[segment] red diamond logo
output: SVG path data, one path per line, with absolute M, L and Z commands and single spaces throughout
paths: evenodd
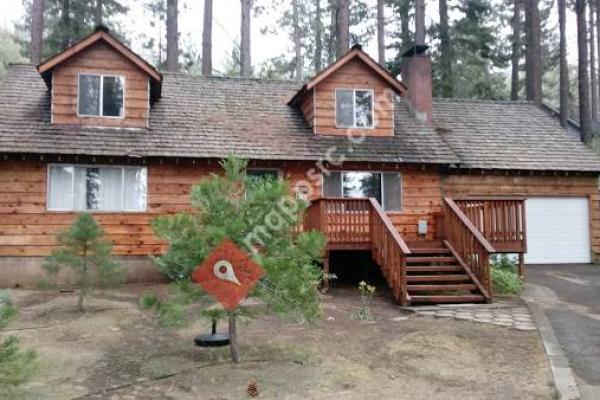
M 263 269 L 249 257 L 246 253 L 230 240 L 226 239 L 202 262 L 192 274 L 192 279 L 196 282 L 209 294 L 222 304 L 225 309 L 230 310 L 234 310 L 253 288 L 258 280 L 265 274 Z

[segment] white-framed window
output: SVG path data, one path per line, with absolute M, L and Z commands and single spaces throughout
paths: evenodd
M 142 212 L 147 210 L 147 167 L 142 167 L 56 164 L 48 166 L 47 207 L 48 211 L 94 211 L 117 212 Z
M 335 89 L 336 113 L 336 127 L 341 128 L 374 128 L 374 94 L 373 90 L 367 89 Z
M 122 118 L 124 115 L 124 102 L 125 78 L 121 76 L 115 76 L 91 74 L 80 74 L 78 77 L 78 116 L 91 117 L 103 117 Z
M 323 197 L 330 197 L 359 198 L 376 198 L 384 210 L 392 212 L 402 210 L 402 177 L 400 173 L 394 172 L 349 171 L 331 171 L 327 174 L 323 174 Z

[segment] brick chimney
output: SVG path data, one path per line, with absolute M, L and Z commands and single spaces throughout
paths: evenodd
M 415 116 L 420 122 L 431 123 L 432 119 L 432 70 L 431 57 L 426 52 L 429 46 L 421 45 L 415 45 L 402 55 L 401 74 L 403 83 L 408 87 L 408 102 Z

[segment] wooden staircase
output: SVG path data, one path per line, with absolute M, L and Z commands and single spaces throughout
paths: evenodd
M 444 198 L 443 219 L 441 232 L 444 240 L 427 242 L 419 241 L 409 246 L 375 199 L 320 198 L 312 201 L 306 212 L 305 218 L 299 230 L 317 230 L 323 232 L 327 241 L 326 252 L 324 259 L 324 289 L 328 288 L 329 250 L 370 250 L 374 261 L 378 264 L 397 302 L 401 304 L 487 302 L 491 301 L 492 293 L 490 274 L 490 256 L 497 251 L 484 236 L 480 229 L 488 230 L 499 244 L 506 242 L 512 246 L 515 241 L 519 243 L 525 238 L 522 200 L 501 201 L 483 200 L 461 203 L 465 211 L 452 199 Z M 476 219 L 477 227 L 465 213 Z M 500 223 L 506 219 L 509 223 Z
M 407 284 L 406 288 L 412 304 L 427 303 L 480 303 L 486 301 L 485 291 L 481 286 L 477 278 L 470 273 L 469 269 L 453 252 L 443 241 L 409 244 L 411 251 L 406 260 Z

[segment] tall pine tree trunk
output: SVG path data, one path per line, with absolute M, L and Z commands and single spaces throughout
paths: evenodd
M 167 17 L 166 21 L 167 31 L 167 55 L 166 66 L 168 71 L 175 72 L 179 70 L 179 56 L 178 11 L 178 0 L 167 0 Z
M 521 28 L 522 0 L 514 0 L 512 25 L 513 35 L 512 41 L 511 70 L 511 100 L 519 100 L 519 71 L 521 55 Z
M 74 30 L 72 26 L 71 9 L 71 0 L 61 0 L 61 17 L 60 22 L 63 33 L 62 34 L 61 46 L 63 50 L 69 46 L 71 42 L 71 34 L 73 34 Z
M 533 101 L 540 106 L 542 105 L 542 74 L 541 51 L 541 24 L 539 8 L 539 0 L 525 0 L 526 22 L 526 37 L 527 41 L 526 64 L 526 79 L 527 99 Z
M 577 18 L 578 63 L 579 88 L 579 108 L 580 126 L 582 139 L 586 144 L 591 144 L 592 139 L 590 97 L 590 91 L 588 69 L 588 36 L 586 18 L 586 0 L 575 0 L 575 7 Z
M 568 72 L 567 49 L 566 24 L 566 0 L 558 0 L 559 26 L 560 37 L 559 48 L 560 70 L 560 83 L 559 87 L 560 109 L 560 122 L 563 127 L 567 127 L 569 115 L 569 79 Z
M 293 16 L 293 23 L 294 43 L 295 57 L 294 61 L 295 67 L 295 79 L 299 81 L 303 79 L 303 62 L 302 58 L 301 37 L 300 27 L 299 20 L 299 9 L 298 0 L 292 0 Z
M 30 62 L 34 64 L 40 64 L 41 59 L 43 44 L 44 17 L 45 7 L 45 0 L 34 0 L 32 4 L 31 27 L 30 57 Z
M 202 46 L 202 72 L 204 76 L 212 76 L 212 34 L 213 12 L 213 0 L 205 0 L 204 5 L 203 25 Z
M 441 76 L 442 80 L 441 85 L 443 97 L 449 98 L 453 97 L 453 86 L 452 63 L 452 51 L 449 32 L 448 11 L 447 0 L 439 0 L 440 28 L 440 48 L 441 58 L 440 62 L 441 66 Z
M 384 4 L 384 0 L 377 0 L 377 32 L 378 54 L 378 58 L 379 64 L 385 67 L 385 25 Z
M 425 0 L 415 0 L 415 45 L 425 45 L 426 32 L 425 23 Z
M 349 32 L 350 0 L 338 0 L 336 18 L 336 55 L 338 59 L 348 51 L 350 45 L 349 36 Z
M 409 16 L 410 9 L 408 0 L 403 2 L 400 11 L 400 16 L 401 38 L 401 44 L 402 48 L 401 51 L 402 53 L 407 50 L 413 45 L 411 36 L 410 27 L 410 14 Z
M 322 69 L 323 47 L 323 34 L 322 11 L 321 4 L 320 0 L 316 0 L 316 6 L 315 29 L 315 56 L 314 63 L 315 73 L 318 73 Z
M 591 95 L 591 115 L 593 121 L 598 121 L 598 100 L 599 95 L 596 65 L 596 57 L 595 32 L 596 22 L 594 17 L 595 11 L 593 5 L 593 0 L 589 0 L 590 2 L 588 10 L 589 10 L 589 43 L 590 47 L 589 60 L 590 75 Z
M 103 5 L 104 1 L 102 0 L 96 0 L 95 10 L 94 17 L 94 22 L 96 26 L 99 26 L 103 24 Z
M 329 0 L 330 14 L 329 36 L 328 49 L 328 64 L 332 64 L 335 60 L 336 50 L 336 42 L 337 44 L 336 32 L 337 28 L 336 24 L 337 18 L 337 0 Z
M 250 77 L 252 74 L 251 51 L 251 13 L 253 0 L 241 0 L 241 47 L 240 52 L 241 74 L 244 77 Z

